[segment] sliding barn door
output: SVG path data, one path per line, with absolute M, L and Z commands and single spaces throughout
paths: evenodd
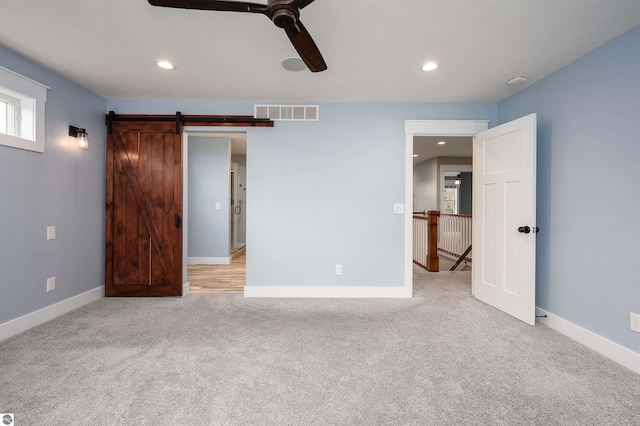
M 107 137 L 106 223 L 105 296 L 180 296 L 182 292 L 182 151 L 181 129 L 176 135 L 176 124 L 169 122 L 115 122 Z

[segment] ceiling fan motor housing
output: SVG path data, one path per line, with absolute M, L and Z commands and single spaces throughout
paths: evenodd
M 286 29 L 294 27 L 296 25 L 298 18 L 297 10 L 294 11 L 286 7 L 282 7 L 277 9 L 272 12 L 271 18 L 274 23 L 277 27 Z

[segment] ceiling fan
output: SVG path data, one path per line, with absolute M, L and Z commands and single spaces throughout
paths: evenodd
M 267 5 L 240 1 L 210 0 L 148 0 L 151 5 L 155 6 L 190 9 L 256 13 L 265 14 L 278 28 L 283 28 L 303 61 L 312 72 L 318 72 L 326 70 L 327 66 L 317 46 L 299 18 L 301 9 L 311 4 L 314 0 L 268 0 Z

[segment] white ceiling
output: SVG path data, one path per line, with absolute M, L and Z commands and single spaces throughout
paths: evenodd
M 239 100 L 283 102 L 309 101 L 494 102 L 504 99 L 630 29 L 640 24 L 640 0 L 318 0 L 302 10 L 301 19 L 320 48 L 329 70 L 319 73 L 285 71 L 279 63 L 296 54 L 284 32 L 260 14 L 184 10 L 153 7 L 145 0 L 0 0 L 0 44 L 29 58 L 108 98 L 153 98 Z M 153 62 L 162 58 L 173 60 L 178 68 L 169 72 L 158 69 Z M 525 74 L 530 80 L 523 86 L 506 86 L 506 80 Z M 440 62 L 440 69 L 428 74 L 419 69 L 428 60 Z
M 445 136 L 441 137 L 427 136 L 414 136 L 413 153 L 419 156 L 413 158 L 413 164 L 415 165 L 435 157 L 472 157 L 473 151 L 472 137 L 455 137 Z M 439 141 L 444 141 L 445 145 L 438 145 Z

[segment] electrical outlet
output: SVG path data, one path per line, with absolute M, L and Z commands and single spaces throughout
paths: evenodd
M 52 240 L 56 238 L 56 227 L 54 226 L 50 226 L 48 227 L 47 228 L 47 240 Z
M 630 312 L 630 329 L 633 331 L 640 333 L 640 315 L 632 312 Z
M 47 279 L 47 292 L 49 292 L 55 290 L 56 282 L 56 278 L 54 277 L 52 277 Z
M 342 275 L 342 265 L 340 264 L 336 264 L 335 267 L 335 274 L 338 275 Z
M 394 213 L 397 214 L 404 214 L 404 204 L 399 203 L 395 203 L 397 204 L 394 204 Z

